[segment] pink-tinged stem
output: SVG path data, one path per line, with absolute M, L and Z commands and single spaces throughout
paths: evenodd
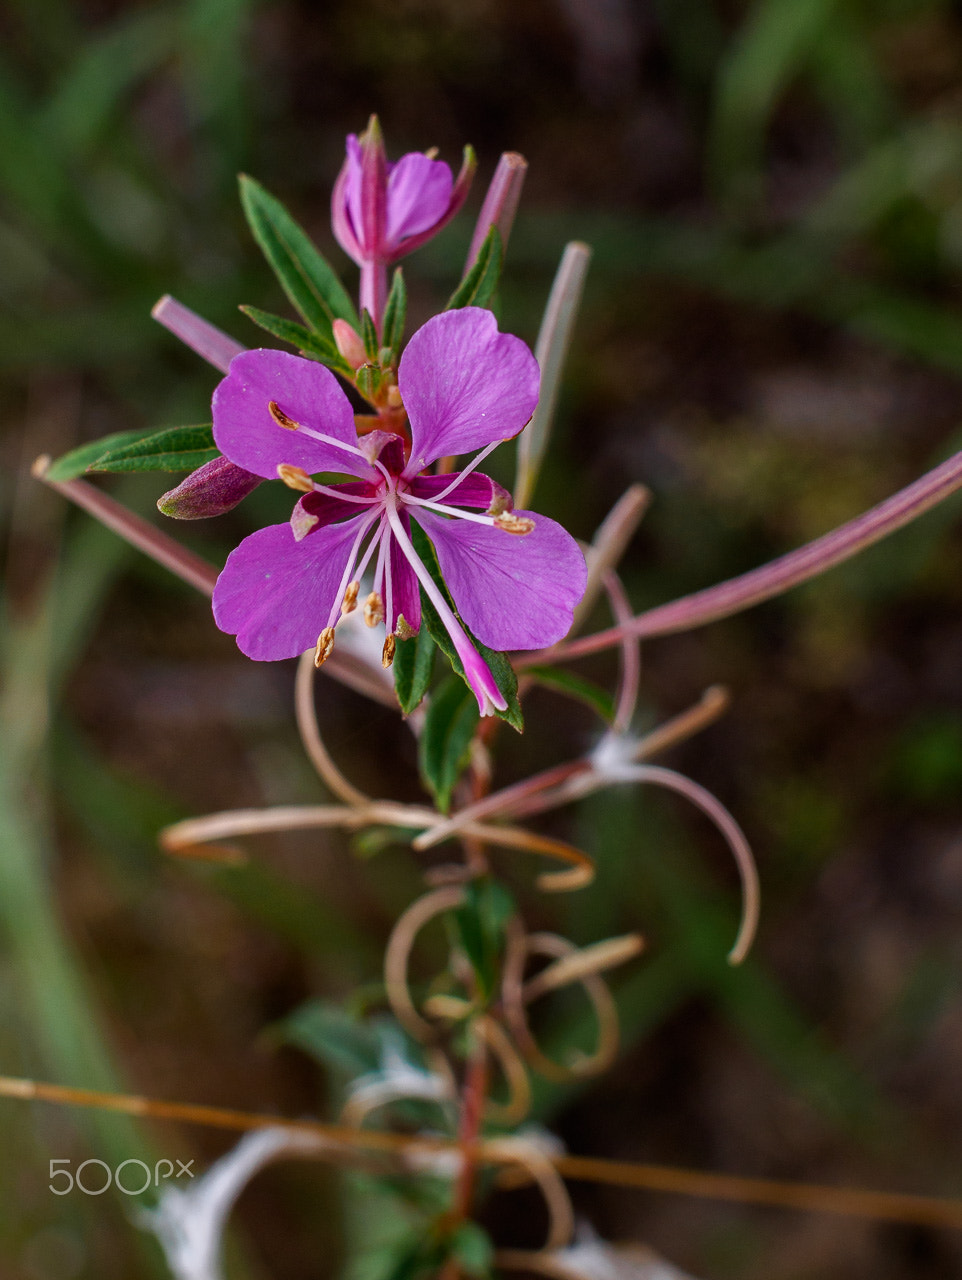
M 589 246 L 579 242 L 570 242 L 566 247 L 553 283 L 535 347 L 535 354 L 540 370 L 539 400 L 531 420 L 519 437 L 517 470 L 514 496 L 515 504 L 523 510 L 529 506 L 549 439 L 555 412 L 563 367 L 569 347 L 591 253 Z
M 379 335 L 388 292 L 387 277 L 387 268 L 384 262 L 366 259 L 360 265 L 360 290 L 359 301 L 361 311 L 368 310 L 376 330 Z
M 469 271 L 492 225 L 497 228 L 502 241 L 502 245 L 506 247 L 515 216 L 527 169 L 527 160 L 517 152 L 507 152 L 502 154 L 484 200 L 475 228 L 465 264 L 464 273 Z
M 151 313 L 154 318 L 193 350 L 226 375 L 232 358 L 246 350 L 243 346 L 169 295 L 164 295 L 154 306 Z
M 620 679 L 612 730 L 617 736 L 628 732 L 636 709 L 640 683 L 641 660 L 639 639 L 625 631 L 622 641 L 622 653 Z M 631 607 L 621 581 L 615 570 L 607 570 L 604 576 L 604 584 L 615 620 L 619 626 L 625 627 L 631 623 Z
M 45 472 L 50 460 L 42 456 L 34 465 L 33 474 L 100 521 L 105 526 L 180 578 L 206 595 L 211 596 L 219 571 L 216 567 L 182 546 L 102 491 L 82 480 L 59 482 L 46 479 Z
M 742 963 L 748 954 L 757 931 L 760 909 L 760 890 L 757 870 L 748 841 L 734 818 L 715 796 L 693 780 L 673 770 L 653 765 L 640 764 L 626 766 L 619 776 L 613 776 L 610 780 L 653 784 L 675 792 L 687 799 L 710 819 L 727 843 L 736 863 L 742 886 L 742 913 L 736 940 L 728 955 L 729 964 L 736 965 Z
M 512 661 L 517 668 L 574 658 L 620 644 L 625 633 L 644 639 L 693 629 L 759 604 L 829 570 L 909 523 L 962 487 L 962 452 L 959 452 L 902 490 L 856 518 L 800 548 L 743 575 L 644 612 L 625 626 L 619 625 L 543 652 L 520 655 Z

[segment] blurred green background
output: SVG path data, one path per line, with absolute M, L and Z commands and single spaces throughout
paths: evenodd
M 285 200 L 353 283 L 326 220 L 345 135 L 379 111 L 392 155 L 436 145 L 452 164 L 470 140 L 482 163 L 468 212 L 406 265 L 415 324 L 443 302 L 458 275 L 483 187 L 502 149 L 520 149 L 532 164 L 502 288 L 501 324 L 531 341 L 564 241 L 585 238 L 596 249 L 551 456 L 534 503 L 586 539 L 629 481 L 649 484 L 655 500 L 624 566 L 639 609 L 741 571 L 812 537 L 885 496 L 962 443 L 962 6 L 938 0 L 383 0 L 374 3 L 181 0 L 167 4 L 9 0 L 0 14 L 0 513 L 5 584 L 0 633 L 0 1073 L 255 1109 L 326 1114 L 324 1071 L 270 1028 L 310 997 L 341 999 L 373 980 L 389 926 L 420 884 L 414 857 L 393 847 L 370 859 L 340 836 L 262 840 L 246 869 L 165 863 L 154 841 L 163 822 L 224 807 L 322 799 L 293 731 L 290 665 L 252 665 L 212 625 L 207 604 L 29 479 L 29 462 L 115 430 L 203 421 L 216 374 L 149 320 L 150 305 L 167 290 L 252 346 L 261 340 L 236 305 L 287 309 L 241 220 L 235 178 L 247 170 Z M 598 883 L 560 902 L 538 898 L 525 867 L 513 877 L 530 919 L 584 941 L 640 927 L 650 950 L 617 984 L 627 1040 L 622 1064 L 589 1090 L 539 1099 L 573 1151 L 804 1180 L 961 1196 L 962 1074 L 962 503 L 956 499 L 854 564 L 745 616 L 646 646 L 642 728 L 685 707 L 714 681 L 733 691 L 729 716 L 665 760 L 713 789 L 742 822 L 757 851 L 765 895 L 760 943 L 743 970 L 724 965 L 737 913 L 734 874 L 714 834 L 676 800 L 647 792 L 594 801 L 543 824 L 598 855 Z M 48 1192 L 48 1159 L 215 1158 L 225 1137 L 0 1101 L 0 1274 L 13 1280 L 112 1280 L 159 1275 L 156 1252 L 125 1222 L 129 1201 Z M 962 1278 L 962 1236 L 944 1232 L 576 1187 L 577 1204 L 607 1239 L 646 1241 L 704 1280 Z M 297 1280 L 335 1274 L 350 1247 L 335 1175 L 299 1165 L 265 1172 L 238 1207 L 243 1274 Z M 347 773 L 378 795 L 418 796 L 414 749 L 395 719 L 323 680 L 321 717 Z M 589 717 L 545 692 L 532 696 L 525 739 L 506 744 L 498 777 L 505 781 L 586 748 L 598 730 Z M 276 506 L 262 490 L 228 519 L 174 531 L 217 561 Z M 518 1198 L 494 1204 L 489 1221 L 505 1242 L 528 1243 Z M 151 475 L 109 487 L 146 514 L 168 479 Z M 615 660 L 605 655 L 578 668 L 609 681 Z M 559 1005 L 554 1035 L 580 1013 Z

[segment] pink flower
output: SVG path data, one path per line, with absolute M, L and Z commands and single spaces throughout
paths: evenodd
M 340 618 L 361 602 L 369 625 L 385 621 L 385 664 L 393 656 L 395 637 L 418 631 L 421 620 L 420 588 L 431 601 L 451 637 L 483 715 L 507 705 L 458 617 L 483 644 L 500 651 L 548 646 L 565 636 L 586 584 L 586 564 L 575 540 L 551 519 L 512 510 L 509 494 L 475 468 L 490 451 L 523 428 L 537 404 L 539 381 L 538 365 L 521 339 L 500 332 L 490 311 L 469 307 L 438 314 L 412 336 L 399 363 L 398 388 L 410 421 L 410 449 L 398 436 L 377 430 L 358 439 L 350 402 L 333 375 L 320 364 L 274 350 L 253 350 L 236 357 L 213 399 L 214 437 L 223 454 L 237 465 L 266 478 L 278 476 L 303 493 L 289 523 L 264 528 L 245 539 L 230 555 L 214 591 L 214 618 L 221 629 L 235 635 L 243 652 L 259 661 L 289 658 L 316 644 L 318 662 L 330 653 Z M 459 617 L 454 613 L 411 542 L 412 519 L 429 536 Z M 479 449 L 480 453 L 459 474 L 423 475 L 436 458 Z M 348 473 L 352 481 L 325 486 L 309 478 L 321 472 Z M 373 566 L 373 587 L 365 603 L 358 600 L 360 580 Z
M 346 140 L 347 155 L 332 193 L 332 228 L 340 246 L 362 268 L 361 307 L 367 309 L 379 327 L 386 295 L 386 267 L 424 244 L 456 214 L 467 196 L 475 168 L 473 153 L 468 148 L 456 183 L 448 165 L 422 153 L 408 153 L 395 163 L 388 163 L 378 119 L 372 115 L 367 131 L 360 138 L 352 134 Z

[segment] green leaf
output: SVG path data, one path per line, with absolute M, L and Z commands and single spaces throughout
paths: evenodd
M 461 680 L 449 676 L 432 695 L 418 745 L 419 765 L 422 778 L 434 796 L 442 812 L 448 812 L 453 790 L 469 759 L 471 742 L 480 719 L 474 695 Z
M 408 639 L 397 641 L 393 667 L 396 694 L 403 714 L 408 715 L 419 705 L 428 689 L 432 673 L 435 648 L 434 642 L 427 627 L 422 627 L 416 635 Z
M 469 306 L 488 307 L 495 292 L 500 275 L 503 259 L 502 239 L 496 227 L 492 226 L 479 251 L 474 263 L 448 302 L 445 309 L 455 309 Z
M 614 717 L 614 700 L 608 692 L 598 685 L 570 672 L 547 666 L 528 667 L 526 674 L 544 686 L 556 690 L 584 703 L 596 711 L 601 718 L 610 724 Z
M 523 732 L 524 722 L 518 692 L 517 676 L 506 655 L 491 649 L 480 643 L 465 626 L 465 632 L 491 671 L 499 690 L 508 704 L 506 710 L 494 712 L 497 716 L 510 724 L 519 732 Z M 421 589 L 422 621 L 456 673 L 467 683 L 463 666 L 448 632 L 430 599 Z M 454 607 L 441 575 L 434 548 L 420 526 L 412 521 L 412 541 L 419 556 L 449 604 Z
M 342 318 L 357 328 L 360 323 L 352 303 L 334 271 L 303 230 L 278 200 L 247 174 L 239 178 L 241 201 L 249 226 L 289 299 L 310 327 L 325 336 L 330 338 L 334 318 Z
M 450 1253 L 460 1264 L 461 1269 L 470 1276 L 485 1277 L 490 1275 L 494 1260 L 494 1246 L 488 1233 L 475 1222 L 465 1221 L 456 1230 L 450 1241 Z
M 353 370 L 341 355 L 332 341 L 298 323 L 249 305 L 241 305 L 239 309 L 260 328 L 295 347 L 303 354 L 315 358 L 337 372 L 353 380 Z
M 301 1005 L 276 1026 L 276 1032 L 285 1043 L 296 1045 L 324 1065 L 350 1078 L 376 1070 L 381 1058 L 381 1039 L 375 1026 L 361 1021 L 333 1002 L 321 1000 L 311 1000 Z
M 61 482 L 89 472 L 190 471 L 220 456 L 214 444 L 211 425 L 202 425 L 168 428 L 145 435 L 139 431 L 116 433 L 72 451 L 54 462 L 46 473 L 46 479 Z
M 144 439 L 143 432 L 139 430 L 130 430 L 112 434 L 69 451 L 51 464 L 45 473 L 45 478 L 57 482 L 65 482 L 83 475 L 101 458 L 113 448 L 132 443 Z
M 465 888 L 465 902 L 453 914 L 459 942 L 473 968 L 481 996 L 487 1001 L 497 988 L 499 974 L 499 959 L 503 949 L 505 925 L 515 912 L 516 905 L 512 896 L 503 886 L 489 879 L 471 881 Z
M 382 337 L 384 346 L 390 354 L 384 363 L 393 364 L 397 362 L 405 327 L 407 300 L 402 268 L 398 267 L 394 272 L 391 289 L 388 296 L 385 308 Z

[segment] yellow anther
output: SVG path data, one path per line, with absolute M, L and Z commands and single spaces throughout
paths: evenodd
M 334 647 L 335 632 L 333 627 L 326 627 L 320 634 L 317 640 L 314 657 L 314 667 L 320 668 L 330 655 Z
M 510 534 L 519 535 L 529 534 L 535 527 L 535 522 L 531 518 L 519 516 L 512 512 L 505 512 L 495 518 L 494 522 L 495 526 Z
M 382 653 L 382 667 L 386 669 L 392 665 L 394 659 L 396 648 L 396 641 L 393 634 L 388 634 L 384 642 Z
M 416 633 L 404 617 L 403 614 L 399 614 L 394 634 L 400 639 L 407 640 L 413 637 Z
M 276 402 L 270 401 L 268 407 L 271 415 L 276 424 L 286 429 L 293 430 L 298 430 L 299 424 L 292 419 L 280 409 Z
M 364 607 L 364 621 L 368 627 L 373 627 L 383 620 L 384 614 L 383 603 L 380 596 L 377 592 L 371 592 L 366 601 Z
M 278 464 L 276 473 L 286 486 L 294 490 L 306 493 L 314 492 L 314 484 L 307 472 L 297 466 L 286 464 Z
M 341 607 L 342 616 L 348 614 L 354 611 L 357 605 L 357 601 L 360 583 L 356 581 L 352 581 L 347 587 Z

